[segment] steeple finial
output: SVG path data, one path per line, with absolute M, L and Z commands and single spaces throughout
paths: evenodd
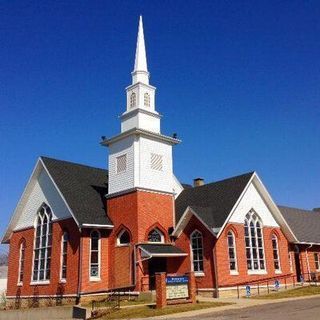
M 137 41 L 136 47 L 136 51 L 134 69 L 132 73 L 133 77 L 133 83 L 140 82 L 148 83 L 149 77 L 149 75 L 147 67 L 147 62 L 145 46 L 144 34 L 142 17 L 140 14 L 139 23 Z

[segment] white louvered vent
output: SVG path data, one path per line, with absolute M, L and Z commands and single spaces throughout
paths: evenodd
M 116 158 L 117 169 L 117 173 L 125 172 L 127 168 L 127 155 L 125 154 Z
M 151 153 L 151 169 L 158 170 L 158 171 L 162 171 L 163 167 L 163 159 L 162 155 L 157 154 L 153 153 Z

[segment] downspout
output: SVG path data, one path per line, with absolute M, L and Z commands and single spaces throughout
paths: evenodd
M 216 246 L 217 240 L 216 238 L 216 242 L 213 249 L 213 257 L 214 269 L 214 273 L 215 289 L 215 297 L 218 298 L 219 298 L 219 291 L 218 278 L 217 265 L 216 250 Z
M 81 289 L 82 271 L 82 232 L 81 228 L 79 228 L 80 236 L 79 251 L 79 255 L 78 272 L 78 280 L 77 297 L 77 304 L 81 303 L 80 302 L 80 293 Z
M 307 264 L 308 273 L 309 277 L 309 281 L 311 280 L 310 271 L 310 265 L 309 261 L 308 252 L 307 250 L 311 249 L 313 245 L 312 243 L 310 246 L 305 249 Z

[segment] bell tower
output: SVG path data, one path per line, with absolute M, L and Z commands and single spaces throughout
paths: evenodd
M 108 196 L 130 192 L 134 190 L 141 190 L 163 192 L 173 194 L 176 181 L 173 174 L 172 155 L 172 146 L 181 142 L 177 139 L 161 134 L 160 124 L 161 116 L 156 110 L 155 105 L 155 90 L 157 89 L 149 84 L 150 75 L 148 71 L 142 17 L 140 16 L 139 23 L 134 68 L 132 74 L 132 84 L 126 88 L 127 103 L 126 109 L 120 117 L 121 121 L 121 133 L 111 138 L 103 140 L 101 144 L 109 148 L 109 189 Z

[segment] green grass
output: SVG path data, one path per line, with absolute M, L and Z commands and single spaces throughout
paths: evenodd
M 106 320 L 113 319 L 127 319 L 148 317 L 152 317 L 171 314 L 203 309 L 217 307 L 227 305 L 231 303 L 211 302 L 200 302 L 195 304 L 184 304 L 168 306 L 162 309 L 156 309 L 154 305 L 134 307 L 135 308 L 124 308 L 113 312 L 101 318 Z
M 298 297 L 314 295 L 320 294 L 320 286 L 304 286 L 306 287 L 301 287 L 293 289 L 290 289 L 265 295 L 255 296 L 251 297 L 254 299 L 281 299 L 285 298 Z

